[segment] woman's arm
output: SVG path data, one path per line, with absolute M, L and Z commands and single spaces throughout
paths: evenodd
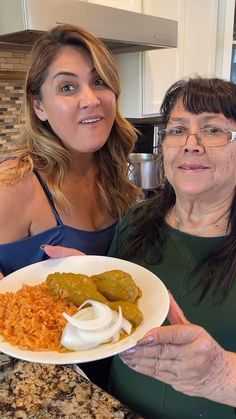
M 236 407 L 236 354 L 224 350 L 202 327 L 195 325 L 189 323 L 173 298 L 171 296 L 171 303 L 168 318 L 172 325 L 160 327 L 153 329 L 141 340 L 137 346 L 121 354 L 121 358 L 126 365 L 141 373 L 154 377 L 170 385 L 176 390 L 192 396 L 204 397 L 213 401 Z
M 1 233 L 0 238 L 0 244 L 10 243 L 19 240 L 23 239 L 29 236 L 33 225 L 35 224 L 35 219 L 43 219 L 41 228 L 44 229 L 44 217 L 45 213 L 44 204 L 45 200 L 48 207 L 49 205 L 45 198 L 39 201 L 38 197 L 40 188 L 34 175 L 30 172 L 23 177 L 19 182 L 11 184 L 6 184 L 0 183 L 0 229 Z
M 0 244 L 3 244 L 14 241 L 27 236 L 27 233 L 30 227 L 30 221 L 27 217 L 26 198 L 30 198 L 23 192 L 20 184 L 12 185 L 6 185 L 0 184 L 0 229 L 1 233 L 0 238 Z

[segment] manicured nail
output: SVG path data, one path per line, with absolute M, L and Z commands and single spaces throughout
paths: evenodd
M 121 357 L 125 356 L 123 357 L 128 356 L 134 354 L 136 352 L 136 348 L 131 348 L 121 353 L 120 355 Z
M 144 345 L 151 343 L 154 341 L 154 336 L 150 335 L 147 336 L 138 341 L 137 344 L 141 346 Z
M 125 358 L 120 355 L 119 356 L 121 360 L 124 364 L 125 365 L 128 367 L 130 367 L 134 369 L 135 369 L 136 365 L 135 363 L 131 363 L 131 360 L 127 358 Z

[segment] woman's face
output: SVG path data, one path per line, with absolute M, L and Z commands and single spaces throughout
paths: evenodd
M 115 95 L 104 83 L 96 72 L 91 58 L 88 52 L 81 48 L 77 48 L 65 46 L 57 55 L 50 67 L 46 78 L 41 89 L 42 101 L 34 100 L 34 110 L 39 119 L 43 121 L 48 121 L 52 129 L 61 140 L 67 150 L 82 153 L 89 153 L 94 152 L 101 148 L 105 143 L 108 137 L 114 122 L 116 111 L 116 99 Z
M 236 141 L 220 147 L 205 147 L 198 143 L 197 137 L 193 134 L 199 129 L 211 126 L 223 128 L 230 131 L 236 131 L 236 122 L 225 118 L 223 114 L 209 113 L 194 114 L 187 111 L 184 107 L 182 101 L 179 101 L 172 110 L 167 128 L 174 128 L 179 127 L 187 129 L 190 135 L 188 137 L 184 146 L 166 146 L 164 141 L 163 148 L 163 152 L 165 175 L 177 194 L 192 196 L 203 196 L 208 199 L 226 196 L 234 191 L 236 184 Z

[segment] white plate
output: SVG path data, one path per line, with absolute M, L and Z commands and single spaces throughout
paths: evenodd
M 8 291 L 17 291 L 24 284 L 33 285 L 38 284 L 44 281 L 49 273 L 60 272 L 68 272 L 81 273 L 89 275 L 96 274 L 113 269 L 119 269 L 127 272 L 132 275 L 135 282 L 142 290 L 142 296 L 139 300 L 138 305 L 143 314 L 144 319 L 141 325 L 137 327 L 136 331 L 126 338 L 116 343 L 106 344 L 84 351 L 80 351 L 61 353 L 54 351 L 38 351 L 22 350 L 4 341 L 0 335 L 0 351 L 16 358 L 28 361 L 34 362 L 54 364 L 67 364 L 80 363 L 102 359 L 119 353 L 135 345 L 136 343 L 147 331 L 156 326 L 160 326 L 165 319 L 169 308 L 169 297 L 168 292 L 165 286 L 157 276 L 143 267 L 127 261 L 115 258 L 103 256 L 71 256 L 66 258 L 52 259 L 30 265 L 15 272 L 5 277 L 0 283 L 0 293 Z

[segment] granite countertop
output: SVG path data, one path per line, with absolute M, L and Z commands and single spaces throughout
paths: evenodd
M 82 419 L 107 419 L 111 418 L 140 419 L 141 417 L 133 412 L 107 393 L 77 373 L 72 365 L 63 366 L 57 365 L 40 364 L 21 361 L 0 353 L 0 415 L 1 419 L 9 418 L 34 419 L 64 418 L 67 419 L 77 418 Z

